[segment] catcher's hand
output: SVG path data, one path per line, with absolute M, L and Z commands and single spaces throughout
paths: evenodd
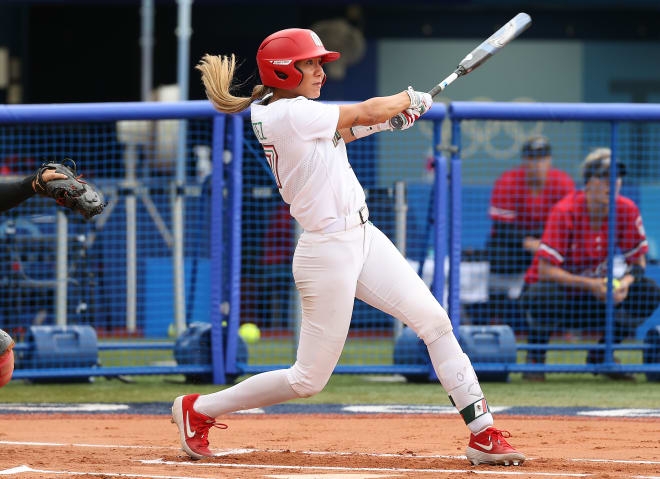
M 46 162 L 40 167 L 35 176 L 34 183 L 34 189 L 38 194 L 55 199 L 58 204 L 81 214 L 85 219 L 89 219 L 103 211 L 105 203 L 102 193 L 94 185 L 81 179 L 82 175 L 77 174 L 75 161 L 66 157 L 61 163 L 53 162 Z M 57 177 L 52 173 L 59 173 Z

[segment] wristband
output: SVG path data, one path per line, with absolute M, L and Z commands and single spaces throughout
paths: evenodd
M 350 128 L 352 135 L 356 138 L 363 138 L 367 136 L 371 135 L 375 133 L 387 130 L 387 131 L 391 131 L 392 129 L 388 121 L 373 125 L 368 126 L 364 126 L 360 125 Z
M 21 182 L 21 187 L 20 185 L 21 190 L 25 192 L 27 195 L 28 191 L 31 194 L 35 194 L 34 183 L 37 178 L 36 174 L 24 178 Z

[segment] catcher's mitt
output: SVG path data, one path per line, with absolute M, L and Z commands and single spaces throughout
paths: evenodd
M 41 195 L 55 199 L 58 204 L 81 214 L 86 220 L 102 212 L 105 207 L 105 202 L 102 193 L 93 185 L 81 179 L 82 175 L 77 174 L 75 161 L 66 157 L 61 163 L 53 162 L 46 162 L 40 167 L 35 176 L 35 191 Z M 53 179 L 44 182 L 43 174 L 47 169 L 65 175 L 67 179 Z

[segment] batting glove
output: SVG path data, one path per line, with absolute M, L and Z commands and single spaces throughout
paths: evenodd
M 431 95 L 425 92 L 415 91 L 410 85 L 406 91 L 410 99 L 410 105 L 409 109 L 416 110 L 418 111 L 420 116 L 427 112 L 431 108 L 433 101 Z
M 418 110 L 412 108 L 408 108 L 403 112 L 390 119 L 389 122 L 391 129 L 401 130 L 405 130 L 411 127 L 415 122 L 421 115 Z

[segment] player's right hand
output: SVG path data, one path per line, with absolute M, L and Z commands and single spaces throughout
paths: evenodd
M 411 127 L 420 116 L 420 114 L 416 109 L 408 108 L 403 112 L 390 119 L 389 122 L 391 129 L 401 130 L 405 130 Z

